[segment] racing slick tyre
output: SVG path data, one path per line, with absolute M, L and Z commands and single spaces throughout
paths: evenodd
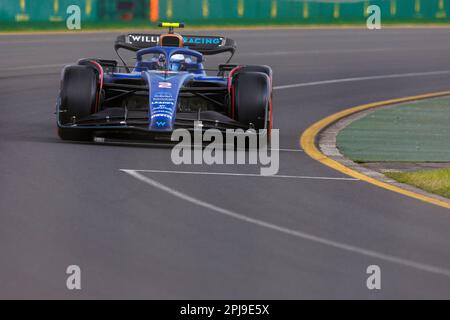
M 273 72 L 272 70 L 269 66 L 261 65 L 248 65 L 243 67 L 238 71 L 241 72 L 259 72 L 264 73 L 268 75 L 271 80 L 273 76 Z
M 69 125 L 74 121 L 85 118 L 94 113 L 96 106 L 98 93 L 97 92 L 97 76 L 94 70 L 87 66 L 76 65 L 66 67 L 63 72 L 61 87 L 59 114 L 59 123 L 62 125 Z M 74 128 L 64 128 L 60 127 L 58 131 L 60 138 L 64 140 L 76 140 L 83 141 L 90 140 L 92 137 L 89 130 L 78 129 Z
M 272 93 L 271 90 L 271 81 L 269 77 L 266 73 L 258 72 L 239 72 L 234 79 L 234 113 L 237 121 L 254 128 L 255 130 L 270 129 L 270 120 L 269 111 Z

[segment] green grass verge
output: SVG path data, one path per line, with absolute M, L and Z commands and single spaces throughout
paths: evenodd
M 385 173 L 387 176 L 402 183 L 405 183 L 419 188 L 432 193 L 440 195 L 445 197 L 450 198 L 450 169 L 440 169 L 436 170 L 427 170 L 412 172 L 391 172 Z
M 281 23 L 268 23 L 264 21 L 250 21 L 246 22 L 238 21 L 218 21 L 214 23 L 208 22 L 188 22 L 187 26 L 192 29 L 209 28 L 261 28 L 304 27 L 304 28 L 319 27 L 328 27 L 332 28 L 347 27 L 365 27 L 365 23 L 358 21 L 335 21 L 331 22 L 325 21 L 318 21 L 314 23 L 303 23 L 296 21 L 288 21 Z M 47 22 L 27 22 L 23 23 L 7 22 L 0 22 L 0 33 L 29 32 L 41 32 L 68 31 L 64 22 L 57 22 L 53 23 Z M 129 30 L 138 29 L 156 29 L 156 26 L 148 21 L 136 20 L 135 21 L 119 22 L 112 21 L 108 22 L 91 22 L 82 24 L 82 30 L 77 32 L 88 31 Z M 450 26 L 450 22 L 422 21 L 418 24 L 417 21 L 390 21 L 382 25 L 386 27 L 405 26 L 425 27 L 430 26 Z
M 341 153 L 355 162 L 363 163 L 368 162 L 450 162 L 450 97 L 443 97 L 415 102 L 411 102 L 372 111 L 362 118 L 355 121 L 340 131 L 337 137 L 337 146 Z
M 69 31 L 66 27 L 65 23 L 30 22 L 28 23 L 0 23 L 0 32 L 3 33 L 26 32 L 40 32 L 65 31 Z M 71 32 L 96 31 L 102 30 L 109 31 L 107 30 L 134 29 L 156 29 L 156 26 L 148 22 L 144 22 L 110 23 L 105 22 L 103 23 L 86 23 L 82 24 L 82 29 L 78 31 L 79 30 L 70 31 Z

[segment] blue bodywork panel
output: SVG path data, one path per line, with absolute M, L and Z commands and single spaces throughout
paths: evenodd
M 203 55 L 199 52 L 184 48 L 164 47 L 145 48 L 137 52 L 137 62 L 131 73 L 113 73 L 104 78 L 106 82 L 114 82 L 115 80 L 134 79 L 142 79 L 148 84 L 149 90 L 149 104 L 148 115 L 149 121 L 148 130 L 156 132 L 169 132 L 174 130 L 179 92 L 186 82 L 192 80 L 217 82 L 226 85 L 228 80 L 222 77 L 208 77 L 204 70 L 203 63 Z M 171 58 L 175 55 L 179 55 L 188 56 L 193 58 L 197 61 L 187 64 L 189 71 L 173 71 L 174 67 L 170 64 Z M 146 55 L 160 56 L 164 56 L 164 68 L 157 69 L 158 61 L 145 59 Z
M 142 75 L 146 80 L 149 86 L 149 117 L 150 121 L 149 126 L 149 130 L 154 131 L 172 131 L 176 114 L 178 96 L 181 88 L 185 81 L 194 78 L 192 74 L 184 72 L 172 75 L 168 74 L 162 74 L 152 71 L 142 72 Z

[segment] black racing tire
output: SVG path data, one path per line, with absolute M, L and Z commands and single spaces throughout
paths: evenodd
M 269 116 L 270 99 L 272 94 L 271 89 L 271 81 L 269 77 L 266 73 L 258 72 L 240 72 L 233 78 L 234 91 L 235 119 L 239 122 L 250 127 L 252 127 L 256 130 L 269 129 L 268 125 L 270 121 Z
M 63 71 L 60 94 L 59 109 L 58 115 L 59 117 L 59 124 L 63 126 L 72 124 L 74 120 L 79 120 L 87 117 L 95 112 L 98 95 L 98 86 L 97 75 L 94 69 L 88 66 L 76 65 L 66 67 Z M 64 128 L 60 127 L 58 131 L 62 140 L 88 140 L 91 138 L 84 129 Z
M 273 72 L 271 68 L 269 66 L 263 65 L 248 65 L 243 67 L 237 72 L 259 72 L 267 74 L 270 79 L 272 80 L 273 76 Z

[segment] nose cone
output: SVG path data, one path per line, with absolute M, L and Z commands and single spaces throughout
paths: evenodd
M 173 129 L 172 121 L 170 118 L 161 116 L 157 116 L 153 118 L 152 118 L 150 122 L 150 129 L 153 131 L 172 131 Z
M 150 121 L 149 126 L 149 131 L 158 131 L 162 132 L 173 131 L 177 108 L 177 103 L 180 90 L 186 80 L 192 77 L 189 73 L 171 74 L 170 75 L 160 72 L 150 71 L 148 72 L 144 72 L 144 76 L 150 88 L 149 97 L 149 117 Z

